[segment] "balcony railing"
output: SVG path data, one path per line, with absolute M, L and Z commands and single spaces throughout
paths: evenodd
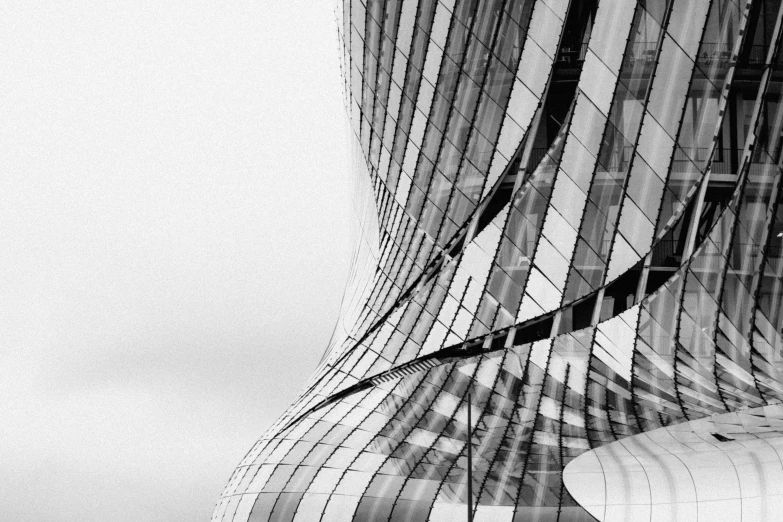
M 739 67 L 756 68 L 763 68 L 766 61 L 766 57 L 768 49 L 768 46 L 762 45 L 753 45 L 747 50 L 743 50 L 740 56 L 739 63 Z
M 655 62 L 657 54 L 658 42 L 656 41 L 642 41 L 633 43 L 630 52 L 627 53 L 626 57 L 626 61 L 630 67 L 637 68 L 640 64 L 646 67 L 648 66 L 652 66 Z
M 556 63 L 561 64 L 575 65 L 580 64 L 584 61 L 587 51 L 587 43 L 573 43 L 561 46 L 557 58 Z
M 694 169 L 689 163 L 694 162 L 701 166 L 706 163 L 710 149 L 706 147 L 690 149 L 687 154 L 683 149 L 677 149 L 675 152 L 672 165 L 674 172 L 685 172 Z M 717 148 L 713 155 L 712 172 L 716 174 L 736 174 L 732 168 L 731 163 L 732 155 L 737 155 L 738 151 L 733 151 L 729 148 Z
M 687 155 L 683 149 L 676 149 L 671 167 L 674 172 L 689 172 L 694 169 L 693 162 L 703 165 L 706 163 L 710 149 L 706 147 L 690 150 Z M 615 150 L 610 154 L 603 154 L 601 158 L 601 165 L 607 171 L 616 172 L 627 168 L 633 151 L 633 146 L 626 146 L 619 150 Z M 738 155 L 738 151 L 733 151 L 729 148 L 719 148 L 714 151 L 712 166 L 712 173 L 717 174 L 737 174 L 731 166 L 732 154 Z M 533 148 L 531 151 L 529 167 L 533 169 L 542 161 L 548 150 L 544 148 Z
M 697 59 L 701 67 L 717 65 L 721 68 L 727 68 L 731 62 L 733 51 L 726 43 L 710 43 L 706 42 L 701 45 Z M 652 66 L 655 62 L 657 55 L 658 41 L 642 41 L 633 43 L 630 51 L 626 56 L 626 63 L 633 67 L 641 62 L 646 66 Z M 767 45 L 751 45 L 749 49 L 744 47 L 738 59 L 737 66 L 741 68 L 758 69 L 764 66 L 768 49 Z M 567 65 L 577 65 L 584 61 L 589 46 L 585 43 L 570 43 L 560 47 L 557 58 L 556 63 Z M 782 55 L 779 59 L 783 59 Z
M 703 68 L 705 65 L 712 66 L 715 64 L 722 68 L 729 66 L 732 58 L 733 51 L 728 45 L 720 43 L 703 43 L 700 48 L 698 58 L 698 62 Z M 738 57 L 737 67 L 745 69 L 759 69 L 764 67 L 769 46 L 765 45 L 752 45 L 742 49 Z

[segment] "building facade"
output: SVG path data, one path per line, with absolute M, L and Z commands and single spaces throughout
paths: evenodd
M 602 520 L 776 520 L 783 507 L 783 290 L 781 166 L 783 66 L 780 0 L 344 0 L 339 33 L 356 174 L 357 246 L 339 325 L 312 378 L 295 402 L 249 451 L 232 476 L 213 514 L 215 521 L 431 521 L 568 522 Z

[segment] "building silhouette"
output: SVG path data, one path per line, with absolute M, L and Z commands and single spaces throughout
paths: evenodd
M 783 289 L 781 167 L 783 64 L 780 55 L 783 11 L 779 0 L 344 0 L 339 31 L 356 175 L 357 246 L 339 325 L 312 378 L 295 402 L 252 448 L 231 477 L 212 518 L 221 521 L 454 521 L 471 519 L 484 522 L 775 520 L 783 510 Z

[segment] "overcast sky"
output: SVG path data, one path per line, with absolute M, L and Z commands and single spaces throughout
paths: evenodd
M 349 261 L 350 178 L 332 1 L 196 0 L 57 1 L 6 0 L 0 11 L 0 380 L 0 521 L 207 521 L 226 480 L 245 452 L 291 401 L 312 372 L 336 321 Z

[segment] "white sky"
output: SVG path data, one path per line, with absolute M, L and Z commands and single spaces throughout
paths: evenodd
M 205 1 L 197 0 L 55 1 L 7 0 L 0 10 L 0 373 L 0 521 L 206 521 L 230 473 L 250 446 L 285 408 L 309 376 L 326 345 L 336 318 L 349 263 L 350 177 L 332 1 Z

